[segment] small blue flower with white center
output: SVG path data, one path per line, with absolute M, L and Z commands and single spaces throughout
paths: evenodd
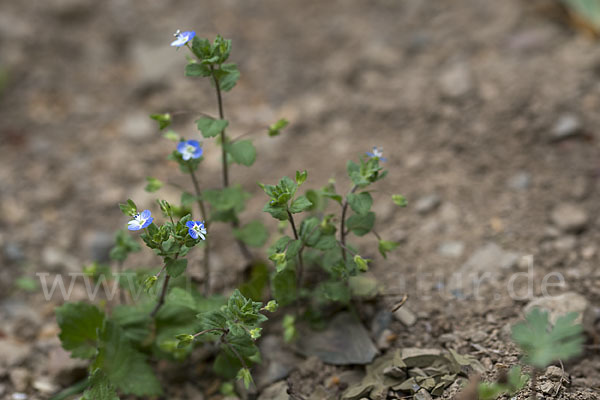
M 183 160 L 187 161 L 191 159 L 198 159 L 203 153 L 202 148 L 197 140 L 190 140 L 186 141 L 182 141 L 178 143 L 177 150 L 182 156 Z
M 135 231 L 143 229 L 150 225 L 153 221 L 153 217 L 151 217 L 151 213 L 149 210 L 145 210 L 140 213 L 134 215 L 132 220 L 128 222 L 128 230 Z
M 383 148 L 375 146 L 374 145 L 372 152 L 366 152 L 367 156 L 368 156 L 371 158 L 376 158 L 380 160 L 382 162 L 386 162 L 387 160 L 387 158 L 383 157 Z
M 193 31 L 180 32 L 180 30 L 177 30 L 177 31 L 174 35 L 176 39 L 171 44 L 171 46 L 176 47 L 181 47 L 187 43 L 188 41 L 192 40 L 196 33 Z
M 205 240 L 205 236 L 207 232 L 204 225 L 204 221 L 189 221 L 185 224 L 189 229 L 189 234 L 193 239 L 197 239 L 200 238 L 201 240 Z

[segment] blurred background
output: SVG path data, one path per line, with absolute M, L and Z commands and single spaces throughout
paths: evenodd
M 233 166 L 230 179 L 253 193 L 245 215 L 262 218 L 275 232 L 275 223 L 260 212 L 265 199 L 256 182 L 271 183 L 302 168 L 309 171 L 307 186 L 317 188 L 336 178 L 340 192 L 346 191 L 345 163 L 377 145 L 383 147 L 391 177 L 374 193 L 380 235 L 404 244 L 389 260 L 376 259 L 374 275 L 400 288 L 420 273 L 443 274 L 459 270 L 476 253 L 491 242 L 499 248 L 495 256 L 534 254 L 537 278 L 558 270 L 567 278 L 563 291 L 576 291 L 597 314 L 600 294 L 597 246 L 600 235 L 598 212 L 600 97 L 600 48 L 595 36 L 594 18 L 563 6 L 575 2 L 507 0 L 500 1 L 458 0 L 450 2 L 414 0 L 263 1 L 253 0 L 178 1 L 78 0 L 26 1 L 0 1 L 0 321 L 0 399 L 16 390 L 40 399 L 63 384 L 60 374 L 75 367 L 58 345 L 53 308 L 62 301 L 45 302 L 35 273 L 57 274 L 81 270 L 83 265 L 106 258 L 115 231 L 127 223 L 116 204 L 132 197 L 140 207 L 156 210 L 153 198 L 179 199 L 179 186 L 190 185 L 166 157 L 173 149 L 147 115 L 159 112 L 180 112 L 173 129 L 186 138 L 199 138 L 193 121 L 200 111 L 216 115 L 215 94 L 207 81 L 183 77 L 186 53 L 169 46 L 175 30 L 195 30 L 200 37 L 214 38 L 217 33 L 233 40 L 232 62 L 237 62 L 243 77 L 224 99 L 229 136 L 249 135 L 258 149 L 257 163 L 250 169 Z M 421 321 L 419 344 L 433 343 L 442 332 L 499 331 L 509 319 L 518 317 L 522 303 L 509 299 L 477 303 L 468 308 L 438 298 L 424 303 L 417 297 L 410 306 Z M 232 288 L 245 265 L 231 248 L 229 226 L 215 227 L 215 287 Z M 200 178 L 203 187 L 220 187 L 219 151 L 207 140 Z M 597 360 L 583 361 L 572 370 L 574 388 L 600 387 L 600 374 Z M 281 117 L 290 120 L 290 126 L 280 137 L 268 138 L 265 128 Z M 169 182 L 157 195 L 144 192 L 147 175 Z M 394 192 L 406 195 L 410 207 L 399 210 L 389 199 Z M 23 383 L 10 374 L 14 368 L 24 369 L 30 376 Z M 146 251 L 134 261 L 148 265 L 158 261 Z M 441 287 L 433 280 L 422 288 L 429 296 Z M 400 335 L 400 339 L 415 342 L 415 330 Z

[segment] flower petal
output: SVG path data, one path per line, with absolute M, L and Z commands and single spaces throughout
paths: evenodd
M 192 229 L 189 229 L 189 234 L 193 239 L 197 239 L 198 237 L 198 233 Z
M 189 221 L 185 223 L 186 227 L 190 228 L 190 229 L 194 227 L 195 226 L 195 222 L 193 221 Z
M 151 217 L 151 212 L 147 209 L 143 211 L 140 215 L 143 220 L 147 219 Z

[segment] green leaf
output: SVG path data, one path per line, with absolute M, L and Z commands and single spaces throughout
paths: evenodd
M 233 63 L 221 64 L 220 69 L 215 71 L 219 84 L 220 88 L 224 91 L 230 91 L 236 84 L 240 77 L 240 73 L 238 69 L 236 64 Z
M 596 33 L 600 33 L 600 2 L 597 0 L 561 0 L 571 11 L 573 13 L 580 17 L 582 20 L 587 22 Z
M 162 130 L 167 127 L 171 124 L 171 116 L 168 112 L 164 114 L 151 114 L 150 117 L 151 119 L 156 120 L 159 124 L 159 129 Z
M 307 171 L 305 170 L 303 171 L 296 171 L 296 182 L 299 187 L 301 185 L 306 181 L 307 177 Z
M 249 388 L 251 383 L 253 383 L 253 380 L 249 369 L 245 368 L 243 368 L 238 371 L 237 378 L 238 380 L 242 380 L 245 388 L 247 389 Z
M 276 219 L 283 221 L 288 220 L 288 217 L 286 205 L 275 204 L 267 203 L 263 208 L 262 212 L 263 211 L 268 213 Z
M 137 207 L 135 203 L 130 199 L 128 199 L 126 204 L 119 204 L 119 207 L 123 213 L 124 214 L 128 216 L 132 216 L 136 214 L 137 212 Z
M 241 285 L 239 289 L 244 296 L 249 298 L 255 301 L 260 301 L 263 297 L 264 291 L 267 286 L 269 282 L 269 271 L 265 263 L 260 262 L 253 265 L 251 271 L 250 275 L 250 279 Z
M 211 75 L 211 73 L 210 68 L 206 65 L 198 63 L 194 61 L 193 61 L 189 63 L 188 63 L 185 68 L 185 76 L 196 77 L 206 77 Z
M 295 269 L 288 267 L 281 271 L 276 273 L 273 277 L 272 281 L 273 297 L 282 307 L 291 303 L 296 299 L 296 278 Z
M 169 130 L 163 134 L 163 137 L 168 140 L 175 141 L 173 142 L 178 142 L 180 141 L 180 137 L 176 132 L 172 130 Z
M 369 212 L 363 215 L 356 214 L 347 219 L 346 223 L 349 230 L 353 232 L 356 236 L 363 236 L 370 232 L 374 225 L 375 219 L 375 213 Z
M 16 287 L 21 290 L 28 292 L 33 292 L 37 290 L 38 288 L 38 281 L 30 277 L 23 276 L 19 278 L 14 282 Z
M 302 195 L 293 200 L 293 201 L 289 209 L 289 211 L 293 214 L 302 212 L 309 209 L 312 205 L 312 204 L 308 199 L 306 196 Z
M 551 325 L 549 321 L 547 312 L 542 312 L 539 308 L 534 308 L 526 317 L 525 321 L 513 326 L 512 333 L 513 340 L 518 344 L 525 354 L 525 362 L 538 368 L 544 368 L 554 361 L 559 360 L 566 360 L 581 353 L 583 340 L 582 332 L 583 328 L 580 324 L 573 324 L 578 317 L 578 313 L 570 313 L 557 319 L 554 327 L 550 328 Z
M 157 396 L 162 394 L 162 390 L 160 384 L 151 368 L 146 361 L 146 357 L 141 353 L 134 349 L 121 328 L 115 322 L 107 321 L 104 331 L 101 338 L 101 347 L 94 366 L 102 369 L 107 376 L 109 380 L 114 386 L 125 394 L 132 394 L 138 396 Z
M 347 285 L 343 282 L 323 282 L 317 289 L 322 297 L 327 301 L 339 302 L 346 304 L 351 300 L 350 291 Z
M 195 121 L 197 125 L 197 129 L 201 132 L 203 137 L 206 138 L 214 137 L 218 135 L 228 126 L 228 120 L 215 119 L 208 117 L 202 117 Z
M 227 144 L 226 148 L 227 152 L 231 155 L 232 159 L 238 164 L 247 166 L 251 166 L 254 162 L 256 158 L 256 150 L 251 140 L 241 140 Z
M 400 243 L 392 241 L 383 240 L 379 240 L 378 249 L 381 254 L 384 258 L 387 258 L 387 253 L 393 250 L 398 247 Z
M 165 264 L 167 273 L 172 277 L 175 278 L 179 276 L 186 270 L 187 266 L 187 259 L 179 259 L 165 258 L 166 262 Z
M 295 325 L 295 316 L 290 314 L 286 314 L 283 319 L 282 323 L 284 331 L 284 342 L 289 343 L 294 340 L 297 335 L 297 331 Z
M 183 206 L 188 206 L 192 204 L 197 201 L 197 197 L 187 192 L 183 192 L 181 195 L 180 201 Z
M 406 207 L 408 204 L 408 202 L 406 198 L 402 195 L 398 194 L 395 194 L 391 196 L 394 203 L 395 204 L 401 207 Z
M 114 388 L 111 384 L 108 378 L 101 369 L 97 369 L 90 376 L 88 380 L 88 389 L 83 393 L 84 399 L 95 400 L 117 400 L 119 399 L 116 392 Z
M 263 246 L 268 238 L 268 231 L 262 222 L 255 220 L 238 229 L 234 229 L 233 233 L 236 238 L 242 241 L 248 245 L 254 247 L 259 247 Z
M 146 179 L 148 183 L 145 187 L 145 191 L 152 193 L 158 191 L 163 185 L 163 183 L 159 180 L 155 178 L 151 177 L 147 177 Z
M 56 309 L 57 322 L 61 330 L 59 337 L 64 349 L 70 351 L 72 357 L 86 359 L 92 358 L 96 353 L 98 334 L 98 330 L 102 328 L 104 321 L 104 315 L 96 306 L 86 303 L 80 302 L 78 303 L 67 303 Z
M 276 122 L 270 125 L 268 130 L 268 134 L 270 137 L 277 136 L 281 133 L 281 129 L 282 130 L 290 123 L 285 119 L 281 119 Z
M 373 202 L 371 195 L 367 192 L 362 192 L 357 194 L 353 193 L 348 194 L 347 197 L 348 202 L 353 211 L 358 214 L 363 215 L 369 212 Z

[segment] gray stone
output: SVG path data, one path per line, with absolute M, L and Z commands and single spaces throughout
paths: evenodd
M 393 315 L 399 321 L 404 325 L 408 327 L 412 326 L 416 323 L 417 319 L 417 317 L 408 307 L 404 306 L 402 306 L 402 307 L 395 311 Z
M 81 265 L 76 259 L 57 247 L 47 246 L 42 251 L 42 261 L 43 265 L 51 271 L 57 272 L 60 271 L 65 270 L 73 272 L 81 272 Z
M 261 392 L 257 400 L 286 400 L 291 399 L 287 393 L 288 386 L 285 381 L 281 381 L 271 385 Z
M 392 344 L 393 340 L 395 340 L 396 336 L 393 331 L 390 330 L 390 329 L 386 329 L 378 336 L 377 341 L 377 348 L 381 350 L 386 350 L 390 348 Z
M 4 246 L 4 254 L 7 260 L 13 262 L 18 262 L 23 260 L 24 258 L 24 254 L 20 246 L 17 244 L 13 242 L 7 242 Z
M 473 88 L 473 78 L 469 66 L 465 63 L 461 62 L 457 62 L 445 68 L 439 76 L 438 82 L 442 96 L 450 98 L 459 98 L 469 93 Z
M 573 235 L 567 235 L 557 239 L 553 242 L 553 246 L 556 250 L 565 252 L 573 250 L 576 247 L 577 243 L 577 238 Z
M 557 140 L 561 140 L 578 135 L 582 132 L 582 125 L 581 121 L 577 115 L 571 114 L 562 114 L 559 118 L 553 127 L 551 133 L 551 139 L 556 141 Z
M 305 329 L 297 344 L 297 350 L 302 354 L 306 356 L 315 356 L 326 363 L 335 365 L 366 364 L 370 363 L 378 353 L 377 349 L 371 340 L 367 331 L 362 324 L 355 316 L 350 313 L 345 312 L 336 315 L 331 321 L 327 329 L 320 332 L 316 332 Z
M 24 368 L 14 368 L 9 371 L 9 377 L 12 384 L 15 390 L 19 392 L 23 392 L 27 390 L 31 379 L 31 375 L 28 369 Z
M 562 203 L 554 208 L 551 214 L 551 220 L 558 228 L 564 232 L 570 232 L 574 233 L 582 231 L 588 223 L 588 215 L 582 208 L 575 204 L 569 203 Z
M 32 385 L 34 389 L 43 394 L 49 395 L 57 392 L 59 388 L 59 387 L 46 377 L 42 377 L 35 380 L 34 380 Z
M 14 341 L 10 339 L 0 339 L 0 367 L 4 367 L 9 368 L 17 366 L 23 363 L 27 358 L 30 354 L 31 350 L 30 346 Z
M 255 375 L 256 387 L 260 389 L 287 377 L 292 370 L 301 362 L 300 358 L 290 351 L 279 335 L 269 335 L 262 338 L 259 344 L 260 351 L 263 356 L 263 361 L 260 368 Z
M 561 380 L 563 376 L 563 372 L 561 368 L 552 365 L 547 368 L 544 375 L 548 378 L 553 381 L 559 381 Z
M 102 263 L 108 263 L 110 260 L 109 254 L 111 249 L 114 247 L 115 243 L 114 235 L 112 233 L 93 231 L 85 234 L 83 239 L 84 245 L 88 250 L 91 260 Z
M 480 343 L 486 340 L 488 336 L 485 332 L 481 331 L 475 331 L 470 337 L 471 341 L 475 343 Z
M 436 194 L 431 194 L 426 196 L 422 197 L 416 201 L 415 205 L 415 209 L 418 213 L 423 214 L 427 214 L 435 210 L 439 206 L 441 202 L 441 198 Z
M 450 278 L 447 287 L 450 292 L 465 295 L 469 295 L 479 290 L 477 285 L 481 282 L 497 279 L 507 270 L 513 267 L 517 264 L 519 257 L 517 253 L 503 250 L 501 247 L 494 243 L 489 243 L 474 252 L 464 264 Z
M 523 190 L 527 189 L 530 185 L 531 177 L 527 172 L 522 171 L 512 176 L 508 181 L 507 185 L 510 189 L 517 190 Z
M 432 400 L 432 397 L 427 390 L 426 390 L 422 388 L 414 395 L 414 400 Z
M 450 241 L 444 242 L 438 247 L 438 253 L 443 256 L 453 258 L 457 258 L 461 257 L 464 251 L 465 246 L 463 242 L 457 241 Z
M 528 313 L 535 308 L 538 308 L 549 313 L 549 318 L 551 323 L 555 323 L 558 318 L 570 312 L 575 312 L 580 314 L 575 323 L 582 323 L 584 315 L 589 308 L 589 303 L 587 299 L 581 295 L 575 292 L 566 292 L 556 296 L 540 297 L 529 302 L 524 309 L 525 313 Z
M 119 129 L 122 135 L 129 139 L 136 141 L 143 141 L 151 137 L 156 134 L 157 128 L 154 123 L 145 112 L 133 112 L 127 114 L 125 118 L 120 124 Z

